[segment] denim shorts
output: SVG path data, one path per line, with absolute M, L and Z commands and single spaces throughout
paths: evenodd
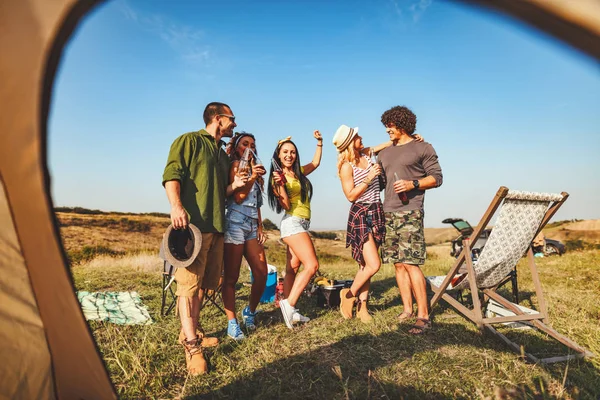
M 290 215 L 286 213 L 283 217 L 281 223 L 280 230 L 281 238 L 283 238 L 304 232 L 308 233 L 308 231 L 310 224 L 310 220 Z
M 257 238 L 258 224 L 258 220 L 256 219 L 234 210 L 228 210 L 225 223 L 225 229 L 224 242 L 228 244 L 233 244 L 238 245 L 243 244 L 247 241 Z

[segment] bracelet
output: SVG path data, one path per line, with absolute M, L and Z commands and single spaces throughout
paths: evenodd
M 317 147 L 323 147 L 323 144 L 317 144 Z

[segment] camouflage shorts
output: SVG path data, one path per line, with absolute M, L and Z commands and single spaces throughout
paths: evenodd
M 385 212 L 386 237 L 381 250 L 383 263 L 403 263 L 417 265 L 425 264 L 426 250 L 423 223 L 423 210 L 409 210 L 411 211 L 389 212 Z

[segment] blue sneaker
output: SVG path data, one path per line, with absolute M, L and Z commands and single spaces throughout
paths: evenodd
M 229 337 L 236 341 L 240 341 L 246 338 L 245 337 L 245 336 L 241 330 L 238 323 L 236 319 L 233 319 L 228 321 L 227 334 Z
M 254 313 L 251 312 L 249 306 L 246 306 L 243 310 L 242 314 L 243 320 L 245 326 L 248 331 L 252 331 L 256 330 L 255 320 L 256 312 Z

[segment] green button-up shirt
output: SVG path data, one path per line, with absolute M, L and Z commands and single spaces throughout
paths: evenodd
M 218 142 L 204 129 L 199 131 L 187 133 L 177 138 L 172 144 L 163 176 L 163 186 L 169 180 L 178 180 L 182 186 L 180 193 L 182 204 L 188 215 L 190 223 L 194 224 L 203 232 L 214 232 L 223 233 L 225 226 L 225 208 L 230 162 L 226 152 L 222 149 L 223 141 Z

